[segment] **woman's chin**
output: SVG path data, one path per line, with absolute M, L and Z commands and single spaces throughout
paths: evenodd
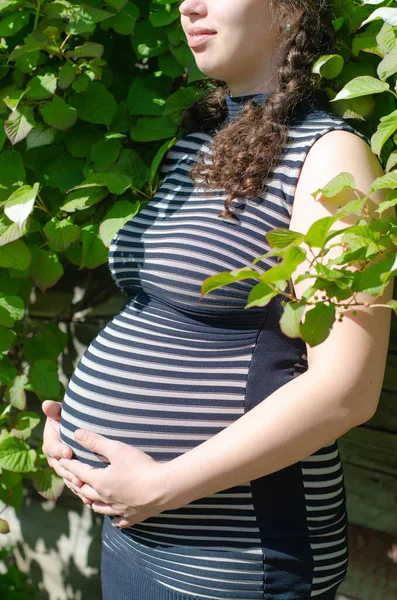
M 196 62 L 197 66 L 201 72 L 209 78 L 223 81 L 227 80 L 225 78 L 226 74 L 225 69 L 220 65 L 215 65 L 210 63 L 210 61 L 200 60 L 200 56 L 196 56 Z

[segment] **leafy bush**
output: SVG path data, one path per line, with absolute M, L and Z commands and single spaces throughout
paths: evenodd
M 12 546 L 8 546 L 0 550 L 0 561 L 3 561 L 6 567 L 5 573 L 0 573 L 0 597 L 4 600 L 35 600 L 37 597 L 34 591 L 34 588 L 29 577 L 20 571 L 15 563 L 12 553 Z
M 93 269 L 107 262 L 108 246 L 116 231 L 150 201 L 159 185 L 158 168 L 165 154 L 179 136 L 184 134 L 181 112 L 207 91 L 180 26 L 177 0 L 88 0 L 84 2 L 54 1 L 0 0 L 0 175 L 0 351 L 0 384 L 3 397 L 0 415 L 0 500 L 18 508 L 23 500 L 22 481 L 30 478 L 39 494 L 47 498 L 58 499 L 64 484 L 49 467 L 40 448 L 32 449 L 32 431 L 40 422 L 40 416 L 28 410 L 25 391 L 31 391 L 40 399 L 62 399 L 62 386 L 58 377 L 57 360 L 66 347 L 67 337 L 53 321 L 26 331 L 25 323 L 34 289 L 44 292 L 61 280 L 66 268 Z M 356 127 L 371 138 L 372 147 L 386 168 L 386 176 L 375 181 L 372 189 L 388 188 L 387 200 L 377 209 L 381 218 L 367 225 L 365 218 L 345 234 L 346 250 L 337 264 L 346 266 L 358 260 L 365 268 L 376 255 L 379 259 L 377 269 L 369 266 L 360 277 L 342 268 L 337 279 L 334 270 L 323 268 L 311 290 L 314 295 L 318 287 L 340 302 L 359 290 L 380 293 L 396 268 L 397 219 L 382 216 L 383 211 L 397 204 L 397 149 L 397 114 L 395 86 L 397 67 L 397 8 L 374 8 L 373 3 L 337 2 L 334 26 L 338 33 L 338 54 L 322 57 L 312 67 L 322 80 L 336 113 L 345 118 L 354 118 Z M 249 300 L 249 305 L 263 305 L 281 291 L 303 257 L 302 240 L 321 250 L 331 239 L 331 220 L 315 224 L 305 237 L 283 230 L 272 231 L 266 236 L 275 254 L 283 257 L 283 262 L 269 271 Z M 286 304 L 283 326 L 288 335 L 301 335 L 311 343 L 319 343 L 308 324 L 305 331 L 299 325 L 302 303 L 292 301 Z M 354 179 L 344 173 L 321 191 L 330 197 L 345 187 L 354 187 Z M 248 274 L 239 272 L 207 279 L 202 293 Z M 336 315 L 320 300 L 312 311 L 323 311 L 325 327 L 319 335 L 325 337 Z M 366 199 L 359 199 L 342 208 L 344 214 L 365 212 Z

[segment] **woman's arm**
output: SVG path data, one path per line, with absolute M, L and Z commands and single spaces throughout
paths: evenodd
M 352 317 L 351 310 L 345 310 L 343 323 L 336 321 L 327 340 L 312 348 L 307 346 L 309 369 L 277 390 L 231 425 L 192 450 L 165 464 L 164 491 L 164 502 L 167 508 L 176 508 L 197 499 L 274 472 L 304 459 L 317 450 L 370 418 L 376 410 L 383 382 L 390 332 L 391 309 L 383 308 L 356 307 L 357 315 Z M 331 131 L 321 137 L 308 153 L 298 182 L 290 229 L 306 233 L 314 220 L 334 214 L 339 206 L 358 196 L 351 190 L 346 190 L 337 197 L 315 201 L 311 194 L 344 170 L 353 174 L 361 198 L 367 192 L 372 181 L 383 174 L 382 168 L 368 146 L 360 137 L 345 131 Z M 345 228 L 359 218 L 354 215 L 335 223 L 332 229 Z M 305 280 L 294 286 L 297 296 L 301 297 L 311 280 Z M 377 299 L 376 303 L 385 303 L 392 298 L 392 282 L 382 297 Z M 384 198 L 382 190 L 371 195 L 375 208 Z M 374 298 L 361 292 L 356 299 L 361 302 L 371 302 Z M 339 256 L 341 248 L 333 248 L 325 260 Z M 306 261 L 299 266 L 294 278 L 308 269 Z
M 356 307 L 357 316 L 346 310 L 343 322 L 336 321 L 327 339 L 316 347 L 308 348 L 309 370 L 285 384 L 232 424 L 193 449 L 168 462 L 157 463 L 136 448 L 112 441 L 91 432 L 83 432 L 83 440 L 77 440 L 87 449 L 109 457 L 112 466 L 103 469 L 94 469 L 75 460 L 60 459 L 60 464 L 85 483 L 80 489 L 81 496 L 94 501 L 98 513 L 122 516 L 112 523 L 124 527 L 170 509 L 178 508 L 195 500 L 280 470 L 303 459 L 371 417 L 376 410 L 383 382 L 390 331 L 391 310 L 387 308 Z M 341 200 L 315 202 L 310 192 L 320 188 L 342 171 L 352 172 L 357 188 L 365 193 L 372 181 L 382 173 L 367 144 L 359 137 L 344 131 L 332 131 L 320 138 L 309 152 L 302 170 L 294 203 L 291 229 L 305 233 L 313 221 L 334 213 Z M 385 303 L 393 296 L 391 282 L 378 302 Z M 299 298 L 311 279 L 294 286 Z M 360 302 L 371 302 L 371 297 L 362 293 L 357 295 Z M 375 204 L 383 200 L 382 192 L 372 195 Z M 337 220 L 333 227 L 346 227 Z M 298 267 L 303 271 L 308 268 L 304 263 Z

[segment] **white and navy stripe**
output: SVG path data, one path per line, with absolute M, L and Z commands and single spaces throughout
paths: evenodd
M 169 461 L 217 434 L 277 389 L 307 369 L 306 345 L 300 340 L 285 337 L 279 327 L 282 297 L 278 296 L 267 307 L 244 310 L 249 292 L 258 280 L 250 279 L 221 288 L 200 299 L 202 280 L 213 274 L 243 267 L 270 249 L 264 234 L 274 227 L 289 227 L 297 182 L 306 155 L 317 139 L 332 129 L 346 129 L 368 140 L 340 118 L 323 109 L 313 108 L 289 130 L 293 140 L 284 148 L 282 164 L 274 169 L 265 194 L 253 202 L 237 199 L 239 221 L 236 225 L 218 218 L 226 196 L 222 190 L 204 191 L 190 181 L 189 169 L 202 149 L 210 156 L 211 134 L 197 132 L 184 136 L 169 150 L 162 167 L 160 188 L 151 202 L 113 237 L 109 253 L 109 265 L 114 281 L 129 296 L 125 306 L 92 341 L 78 364 L 65 393 L 61 418 L 61 436 L 80 460 L 96 467 L 106 466 L 99 457 L 76 444 L 72 433 L 80 427 L 138 447 L 160 461 Z M 347 522 L 343 473 L 336 440 L 304 460 L 275 473 L 198 500 L 176 510 L 166 512 L 126 529 L 111 527 L 109 516 L 104 519 L 103 543 L 119 559 L 150 576 L 154 586 L 153 600 L 230 599 L 260 600 L 326 598 L 342 582 L 347 570 Z M 261 260 L 255 267 L 262 272 L 274 265 L 274 257 Z

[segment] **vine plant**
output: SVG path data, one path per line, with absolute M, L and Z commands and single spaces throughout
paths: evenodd
M 48 466 L 40 444 L 31 434 L 44 418 L 28 407 L 27 390 L 39 399 L 61 400 L 63 389 L 59 379 L 58 361 L 66 349 L 67 335 L 51 319 L 30 319 L 32 296 L 43 294 L 63 278 L 66 269 L 93 270 L 107 262 L 109 244 L 116 231 L 150 201 L 159 186 L 159 167 L 166 153 L 183 133 L 182 112 L 206 91 L 205 77 L 197 68 L 179 22 L 178 0 L 0 0 L 0 465 L 0 502 L 18 510 L 23 501 L 23 482 L 30 479 L 39 494 L 56 502 L 64 484 Z M 371 147 L 385 168 L 385 175 L 374 181 L 369 194 L 380 188 L 387 190 L 386 200 L 377 208 L 378 219 L 368 219 L 367 197 L 349 202 L 334 216 L 317 221 L 306 234 L 277 228 L 266 235 L 271 249 L 267 254 L 281 261 L 264 274 L 255 269 L 255 262 L 236 272 L 217 274 L 203 282 L 202 294 L 245 277 L 258 277 L 246 306 L 263 306 L 278 293 L 286 298 L 281 324 L 287 335 L 299 335 L 313 346 L 327 336 L 340 308 L 352 303 L 360 290 L 378 296 L 396 271 L 397 222 L 393 211 L 397 201 L 397 120 L 396 85 L 397 61 L 397 6 L 389 0 L 335 0 L 333 25 L 338 34 L 336 53 L 320 57 L 313 66 L 337 115 L 354 120 L 355 126 L 371 139 Z M 291 285 L 293 272 L 306 256 L 305 243 L 315 269 L 314 280 L 300 301 L 294 296 Z M 323 264 L 335 234 L 331 229 L 335 219 L 356 213 L 360 219 L 342 234 L 343 254 Z M 352 176 L 344 172 L 317 192 L 331 198 L 345 188 L 356 189 Z M 0 517 L 0 531 L 7 532 L 10 525 Z M 304 322 L 300 323 L 305 305 L 311 305 Z M 386 305 L 397 312 L 396 299 Z M 360 270 L 348 269 L 359 264 Z

